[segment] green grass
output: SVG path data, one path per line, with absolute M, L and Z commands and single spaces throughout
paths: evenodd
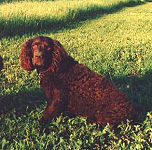
M 113 13 L 127 6 L 132 6 L 140 4 L 142 2 L 139 0 L 107 0 L 109 1 L 103 0 L 84 0 L 86 1 L 81 0 L 77 1 L 78 0 L 69 1 L 71 0 L 65 1 L 48 1 L 38 2 L 24 1 L 20 2 L 6 3 L 1 4 L 0 15 L 0 33 L 2 37 L 8 37 L 16 35 L 23 35 L 26 33 L 35 33 L 40 31 L 51 30 L 58 30 L 67 28 L 69 25 L 77 23 L 79 21 L 81 21 L 98 17 L 106 13 Z
M 52 149 L 56 150 L 61 149 L 107 149 L 111 150 L 120 149 L 126 150 L 131 149 L 136 150 L 144 149 L 148 150 L 152 149 L 152 103 L 151 99 L 152 95 L 151 91 L 152 87 L 152 7 L 151 3 L 140 3 L 137 1 L 133 3 L 126 0 L 116 0 L 104 1 L 106 0 L 84 1 L 69 1 L 39 2 L 24 2 L 0 3 L 0 35 L 1 39 L 0 44 L 0 53 L 4 59 L 4 68 L 0 75 L 0 149 L 17 149 L 22 150 L 29 149 Z M 46 98 L 39 86 L 39 78 L 36 72 L 27 73 L 21 69 L 19 59 L 20 48 L 23 42 L 36 35 L 42 35 L 49 36 L 60 41 L 70 55 L 81 63 L 86 65 L 93 70 L 108 78 L 128 95 L 132 101 L 133 105 L 140 111 L 138 116 L 142 122 L 132 126 L 129 122 L 120 124 L 118 130 L 114 131 L 109 129 L 109 126 L 103 127 L 93 124 L 87 124 L 85 118 L 75 117 L 77 118 L 69 118 L 66 116 L 61 116 L 49 124 L 42 126 L 38 123 L 46 104 Z M 51 18 L 48 25 L 47 18 Z M 28 5 L 32 5 L 31 9 Z M 97 17 L 95 14 L 98 12 Z M 91 12 L 94 12 L 91 16 Z

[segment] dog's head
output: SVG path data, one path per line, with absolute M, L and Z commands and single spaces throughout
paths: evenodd
M 24 69 L 28 71 L 32 71 L 34 69 L 38 69 L 39 71 L 43 71 L 49 69 L 47 68 L 52 67 L 52 70 L 56 69 L 54 67 L 58 68 L 57 67 L 61 62 L 64 56 L 67 56 L 67 54 L 64 49 L 62 45 L 57 41 L 50 39 L 52 38 L 41 36 L 37 36 L 37 37 L 30 39 L 26 42 L 23 45 L 21 51 L 20 57 L 21 61 L 21 65 L 23 68 Z

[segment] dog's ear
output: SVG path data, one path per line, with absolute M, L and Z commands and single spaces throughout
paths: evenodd
M 55 40 L 53 42 L 52 60 L 51 66 L 52 72 L 56 72 L 60 69 L 61 65 L 65 62 L 68 57 L 68 55 L 64 48 L 59 41 Z
M 33 42 L 33 39 L 31 39 L 29 40 L 23 44 L 21 49 L 20 58 L 22 68 L 28 71 L 30 71 L 34 70 L 34 66 L 32 64 L 32 58 L 33 56 L 31 47 Z
M 3 60 L 1 56 L 0 57 L 0 72 L 2 70 L 3 66 Z

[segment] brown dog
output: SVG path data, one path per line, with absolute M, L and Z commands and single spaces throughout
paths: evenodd
M 72 114 L 86 117 L 89 122 L 93 122 L 97 123 L 101 125 L 105 125 L 106 123 L 110 123 L 111 125 L 115 125 L 127 119 L 133 119 L 134 110 L 127 96 L 112 83 L 105 78 L 101 76 L 82 64 L 80 64 L 67 54 L 63 47 L 59 42 L 52 39 L 48 37 L 39 36 L 29 40 L 23 44 L 21 51 L 20 57 L 21 61 L 21 66 L 26 70 L 31 71 L 36 68 L 40 77 L 40 84 L 46 95 L 48 101 L 48 105 L 43 114 L 43 121 L 49 121 L 53 118 L 61 114 L 61 112 L 67 112 Z

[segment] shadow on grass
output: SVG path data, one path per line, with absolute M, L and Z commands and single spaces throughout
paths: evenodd
M 127 76 L 121 77 L 117 77 L 112 79 L 112 82 L 124 91 L 129 97 L 131 99 L 134 106 L 137 109 L 138 113 L 138 119 L 141 123 L 145 119 L 147 112 L 152 111 L 152 70 L 149 70 L 144 76 L 140 78 L 134 76 L 126 77 Z M 36 89 L 30 90 L 28 91 L 26 90 L 19 93 L 15 95 L 3 96 L 0 97 L 0 114 L 5 114 L 11 112 L 14 108 L 17 116 L 18 114 L 19 116 L 25 113 L 27 113 L 27 106 L 29 112 L 33 110 L 34 110 L 41 105 L 46 103 L 46 99 L 45 95 L 42 91 L 42 90 L 38 88 Z
M 112 79 L 112 82 L 123 90 L 129 97 L 132 101 L 132 103 L 136 109 L 138 113 L 138 120 L 142 121 L 145 120 L 145 119 L 147 112 L 152 111 L 152 70 L 150 70 L 146 72 L 144 76 L 141 77 L 131 76 L 117 77 Z
M 13 110 L 15 110 L 17 116 L 19 116 L 23 114 L 27 113 L 27 109 L 28 107 L 28 111 L 32 111 L 33 110 L 37 107 L 38 107 L 42 104 L 45 104 L 46 100 L 45 94 L 41 91 L 43 90 L 36 88 L 38 89 L 34 89 L 29 91 L 25 90 L 27 91 L 22 91 L 15 95 L 1 96 L 0 97 L 0 114 L 5 114 L 11 112 Z
M 103 15 L 117 12 L 126 7 L 131 7 L 143 4 L 142 2 L 137 0 L 132 0 L 134 1 L 129 0 L 128 2 L 119 2 L 118 4 L 114 4 L 110 6 L 104 6 L 102 7 L 97 5 L 91 6 L 86 9 L 80 8 L 76 10 L 69 10 L 69 11 L 68 15 L 64 17 L 59 19 L 53 18 L 52 19 L 48 16 L 44 18 L 36 18 L 12 17 L 11 19 L 7 20 L 6 19 L 1 17 L 0 20 L 0 37 L 11 37 L 16 35 L 21 36 L 29 33 L 31 34 L 39 32 L 45 32 L 48 30 L 51 32 L 56 32 L 62 29 L 66 29 L 75 28 L 81 25 L 82 23 L 82 21 L 89 20 L 101 17 Z

